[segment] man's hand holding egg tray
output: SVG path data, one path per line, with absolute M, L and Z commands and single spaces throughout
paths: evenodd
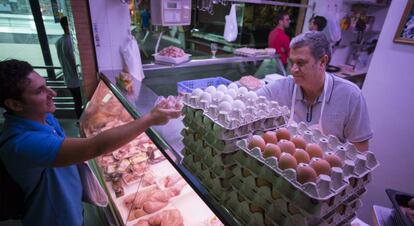
M 168 96 L 167 98 L 162 97 L 157 100 L 154 107 L 150 113 L 154 121 L 155 126 L 156 125 L 163 125 L 165 124 L 171 119 L 180 117 L 182 113 L 183 104 L 181 100 L 181 97 Z
M 116 82 L 118 86 L 119 86 L 123 89 L 129 93 L 132 93 L 133 89 L 133 81 L 132 77 L 129 73 L 125 72 L 121 72 L 116 78 Z

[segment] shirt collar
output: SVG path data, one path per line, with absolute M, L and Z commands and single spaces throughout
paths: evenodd
M 331 99 L 334 86 L 334 80 L 332 75 L 328 73 L 325 72 L 325 79 L 328 79 L 328 85 L 326 93 L 327 97 L 325 100 L 326 103 L 329 103 L 330 99 Z M 304 99 L 304 95 L 302 90 L 299 86 L 297 89 L 296 96 L 296 100 L 302 101 L 306 101 Z M 317 102 L 322 102 L 324 96 L 324 92 L 322 91 L 321 95 L 318 97 Z
M 14 133 L 22 130 L 35 131 L 44 131 L 49 132 L 56 133 L 61 136 L 64 136 L 63 130 L 56 125 L 53 120 L 53 116 L 51 114 L 47 114 L 46 120 L 47 124 L 43 124 L 38 122 L 14 115 L 11 114 L 6 112 L 7 113 L 4 113 L 5 122 L 4 129 L 6 126 L 14 129 L 8 132 Z

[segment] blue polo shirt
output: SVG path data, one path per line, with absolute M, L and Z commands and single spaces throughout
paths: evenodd
M 26 214 L 22 220 L 23 225 L 38 226 L 52 226 L 56 225 L 79 226 L 83 225 L 82 187 L 78 171 L 76 165 L 72 165 L 67 167 L 51 167 L 54 163 L 65 135 L 62 129 L 55 118 L 49 113 L 46 119 L 47 124 L 43 124 L 6 113 L 4 113 L 5 122 L 2 134 L 0 138 L 0 142 L 5 142 L 0 151 L 0 157 L 12 178 L 17 182 L 26 194 Z

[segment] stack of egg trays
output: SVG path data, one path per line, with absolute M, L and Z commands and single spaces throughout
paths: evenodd
M 331 176 L 324 175 L 320 175 L 316 184 L 312 182 L 301 184 L 296 180 L 296 171 L 292 169 L 281 170 L 278 166 L 278 160 L 274 157 L 264 159 L 260 150 L 256 148 L 249 150 L 247 144 L 250 138 L 238 141 L 237 146 L 242 150 L 235 159 L 241 165 L 248 168 L 257 175 L 272 183 L 274 188 L 278 191 L 288 200 L 304 212 L 310 215 L 320 218 L 329 213 L 342 203 L 346 198 L 359 192 L 370 181 L 370 173 L 379 165 L 373 153 L 368 151 L 363 153 L 358 151 L 351 143 L 343 144 L 334 136 L 323 136 L 320 132 L 313 130 L 311 131 L 303 122 L 296 126 L 289 126 L 288 128 L 292 134 L 298 134 L 303 136 L 308 142 L 319 143 L 325 152 L 332 151 L 336 153 L 344 162 L 344 168 L 332 167 Z
M 347 218 L 352 214 L 360 207 L 360 203 L 354 204 L 358 201 L 359 196 L 365 192 L 365 189 L 343 201 L 342 204 L 328 214 L 320 218 L 308 214 L 295 207 L 295 205 L 291 202 L 286 200 L 277 190 L 272 188 L 272 183 L 258 177 L 252 172 L 250 170 L 239 165 L 233 169 L 234 177 L 229 180 L 234 192 L 235 191 L 243 197 L 243 201 L 247 201 L 249 205 L 253 205 L 264 210 L 264 216 L 265 222 L 273 222 L 279 225 L 301 225 L 305 226 L 314 225 L 335 225 Z M 228 204 L 236 216 L 248 210 L 241 210 L 242 206 L 238 207 L 234 210 L 236 199 L 234 195 L 229 198 Z M 244 223 L 248 223 L 248 221 L 243 221 Z
M 355 213 L 360 206 L 362 205 L 360 200 L 358 199 L 348 204 L 342 204 L 335 214 L 333 214 L 330 218 L 326 220 L 307 218 L 304 217 L 300 211 L 293 206 L 281 199 L 276 200 L 269 209 L 258 206 L 249 200 L 239 192 L 233 191 L 229 196 L 226 202 L 226 206 L 232 213 L 236 219 L 240 221 L 244 225 L 271 225 L 290 226 L 294 225 L 307 226 L 315 226 L 348 225 L 355 217 Z
M 199 125 L 204 126 L 205 131 L 212 131 L 220 140 L 232 140 L 246 136 L 257 130 L 267 130 L 274 129 L 286 124 L 289 113 L 289 109 L 285 106 L 281 106 L 275 101 L 269 101 L 263 96 L 259 96 L 256 100 L 248 99 L 242 96 L 237 97 L 236 99 L 243 101 L 247 107 L 242 111 L 237 109 L 230 112 L 218 111 L 218 101 L 213 101 L 209 103 L 203 100 L 199 101 L 197 97 L 188 93 L 183 97 L 183 102 L 186 107 L 184 109 L 185 114 L 193 118 Z M 204 117 L 197 112 L 196 109 L 201 109 Z
M 183 162 L 186 167 L 191 170 L 194 175 L 198 177 L 200 181 L 211 194 L 220 202 L 224 202 L 227 193 L 230 187 L 230 186 L 227 180 L 233 176 L 232 171 L 233 167 L 235 164 L 232 157 L 234 153 L 222 153 L 208 144 L 205 139 L 204 136 L 199 133 L 194 131 L 189 127 L 183 129 L 181 133 L 183 136 L 183 142 L 185 146 L 183 153 L 184 153 L 184 158 Z

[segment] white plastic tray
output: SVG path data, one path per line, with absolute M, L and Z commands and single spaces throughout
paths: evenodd
M 156 63 L 160 62 L 159 63 L 177 64 L 183 63 L 189 61 L 190 59 L 191 54 L 185 54 L 184 56 L 180 57 L 171 57 L 163 56 L 157 53 L 153 55 Z

